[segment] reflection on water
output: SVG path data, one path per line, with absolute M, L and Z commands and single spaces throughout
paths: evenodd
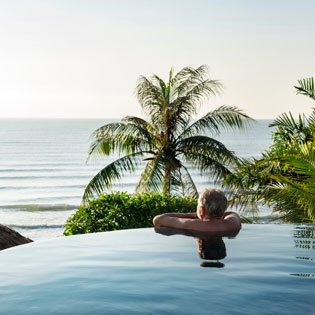
M 295 228 L 293 236 L 296 238 L 304 238 L 315 239 L 315 227 L 314 225 L 310 225 L 308 226 L 298 226 Z
M 201 262 L 200 266 L 203 267 L 218 268 L 222 268 L 226 265 L 225 264 L 218 261 L 216 262 L 202 261 L 204 262 Z
M 229 234 L 221 234 L 210 232 L 201 232 L 168 228 L 164 227 L 154 228 L 157 233 L 169 236 L 178 234 L 196 238 L 197 242 L 197 251 L 199 258 L 203 260 L 200 264 L 201 267 L 207 267 L 222 268 L 226 266 L 222 261 L 227 255 L 227 249 L 224 241 L 224 237 L 234 238 L 239 233 Z M 297 260 L 306 262 L 307 266 L 313 265 L 315 261 L 315 225 L 303 226 L 296 226 L 293 231 L 294 248 L 296 249 L 296 253 L 293 257 Z M 315 273 L 302 272 L 305 270 L 290 270 L 289 274 L 295 277 L 310 278 L 315 279 Z
M 303 273 L 295 273 L 297 274 L 292 274 L 290 275 L 295 276 L 307 278 L 315 278 L 315 274 Z
M 223 263 L 219 262 L 219 260 L 225 259 L 226 255 L 226 247 L 222 237 L 213 235 L 208 237 L 203 236 L 203 238 L 197 238 L 197 251 L 199 255 L 200 258 L 206 260 L 216 260 L 216 262 L 203 262 L 199 265 L 202 267 L 212 267 L 221 268 L 225 266 Z
M 296 257 L 296 259 L 300 259 L 304 260 L 315 261 L 315 258 L 307 257 Z
M 226 257 L 226 247 L 222 237 L 235 238 L 238 232 L 229 233 L 213 232 L 202 232 L 186 230 L 170 228 L 166 227 L 157 227 L 154 232 L 168 236 L 175 235 L 183 235 L 196 238 L 197 240 L 197 252 L 200 258 L 204 260 L 214 260 L 212 261 L 204 261 L 199 265 L 202 267 L 207 267 L 222 268 L 226 265 L 219 261 Z
M 309 226 L 302 226 L 304 227 L 297 226 L 294 231 L 293 235 L 294 239 L 295 248 L 306 250 L 310 250 L 309 254 L 313 254 L 312 250 L 314 250 L 315 248 L 315 228 L 314 224 Z M 315 274 L 313 273 L 291 273 L 290 275 L 299 277 L 308 278 L 315 278 Z M 297 256 L 296 259 L 310 261 L 311 263 L 315 262 L 315 258 L 314 257 L 302 256 Z
M 197 241 L 197 249 L 199 256 L 201 259 L 210 260 L 220 260 L 225 258 L 226 256 L 226 249 L 225 244 L 222 238 L 223 237 L 215 237 L 211 238 L 198 238 Z
M 294 240 L 304 240 L 292 237 L 295 226 L 289 224 L 244 224 L 242 230 L 235 239 L 222 238 L 225 243 L 227 256 L 218 262 L 226 266 L 220 269 L 217 261 L 200 259 L 197 250 L 197 238 L 203 239 L 204 235 L 194 238 L 178 235 L 168 237 L 155 233 L 153 229 L 139 229 L 79 235 L 23 245 L 0 253 L 1 262 L 0 275 L 0 314 L 121 314 L 250 314 L 274 314 L 278 315 L 299 314 L 315 314 L 315 301 L 314 297 L 315 277 L 314 261 L 307 258 L 315 258 L 315 251 L 311 249 L 295 248 Z M 201 268 L 206 265 L 217 268 Z M 177 234 L 169 231 L 167 235 Z
M 295 244 L 296 249 L 297 248 L 308 249 L 315 249 L 315 241 L 313 240 L 294 240 Z

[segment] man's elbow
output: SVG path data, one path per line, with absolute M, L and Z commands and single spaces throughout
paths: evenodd
M 161 225 L 161 215 L 158 215 L 154 217 L 153 220 L 153 225 L 156 227 L 160 227 Z

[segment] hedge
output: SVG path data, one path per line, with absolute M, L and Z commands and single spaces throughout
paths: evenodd
M 197 201 L 191 198 L 185 198 L 178 196 L 173 196 L 153 193 L 133 194 L 129 194 L 125 192 L 103 194 L 100 198 L 90 201 L 86 208 L 82 206 L 66 221 L 64 235 L 71 235 L 118 230 L 125 229 L 153 227 L 152 220 L 156 215 L 168 212 L 192 212 L 196 211 Z

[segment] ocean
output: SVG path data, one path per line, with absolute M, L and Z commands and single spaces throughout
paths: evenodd
M 104 166 L 114 160 L 115 156 L 107 157 L 97 161 L 92 160 L 86 163 L 86 159 L 89 146 L 89 136 L 97 128 L 114 120 L 102 119 L 87 119 L 83 120 L 65 119 L 0 119 L 0 223 L 13 228 L 23 235 L 35 240 L 49 239 L 62 236 L 64 225 L 68 217 L 74 213 L 80 204 L 85 187 L 95 174 Z M 257 120 L 241 131 L 226 131 L 216 138 L 224 143 L 228 149 L 233 150 L 239 157 L 259 157 L 263 151 L 271 145 L 271 129 L 267 126 L 272 120 Z M 135 173 L 125 175 L 119 185 L 113 186 L 113 190 L 133 192 L 142 169 L 140 169 Z M 206 177 L 202 177 L 197 170 L 192 170 L 192 175 L 199 190 L 214 184 Z M 260 210 L 262 215 L 267 214 L 268 209 L 264 208 Z

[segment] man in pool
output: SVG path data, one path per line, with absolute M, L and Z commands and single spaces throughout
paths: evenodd
M 154 217 L 153 221 L 154 227 L 166 227 L 199 231 L 206 232 L 238 232 L 241 227 L 241 221 L 239 215 L 234 212 L 226 212 L 227 206 L 227 199 L 222 191 L 215 189 L 204 189 L 204 190 L 199 197 L 196 213 L 167 213 Z

